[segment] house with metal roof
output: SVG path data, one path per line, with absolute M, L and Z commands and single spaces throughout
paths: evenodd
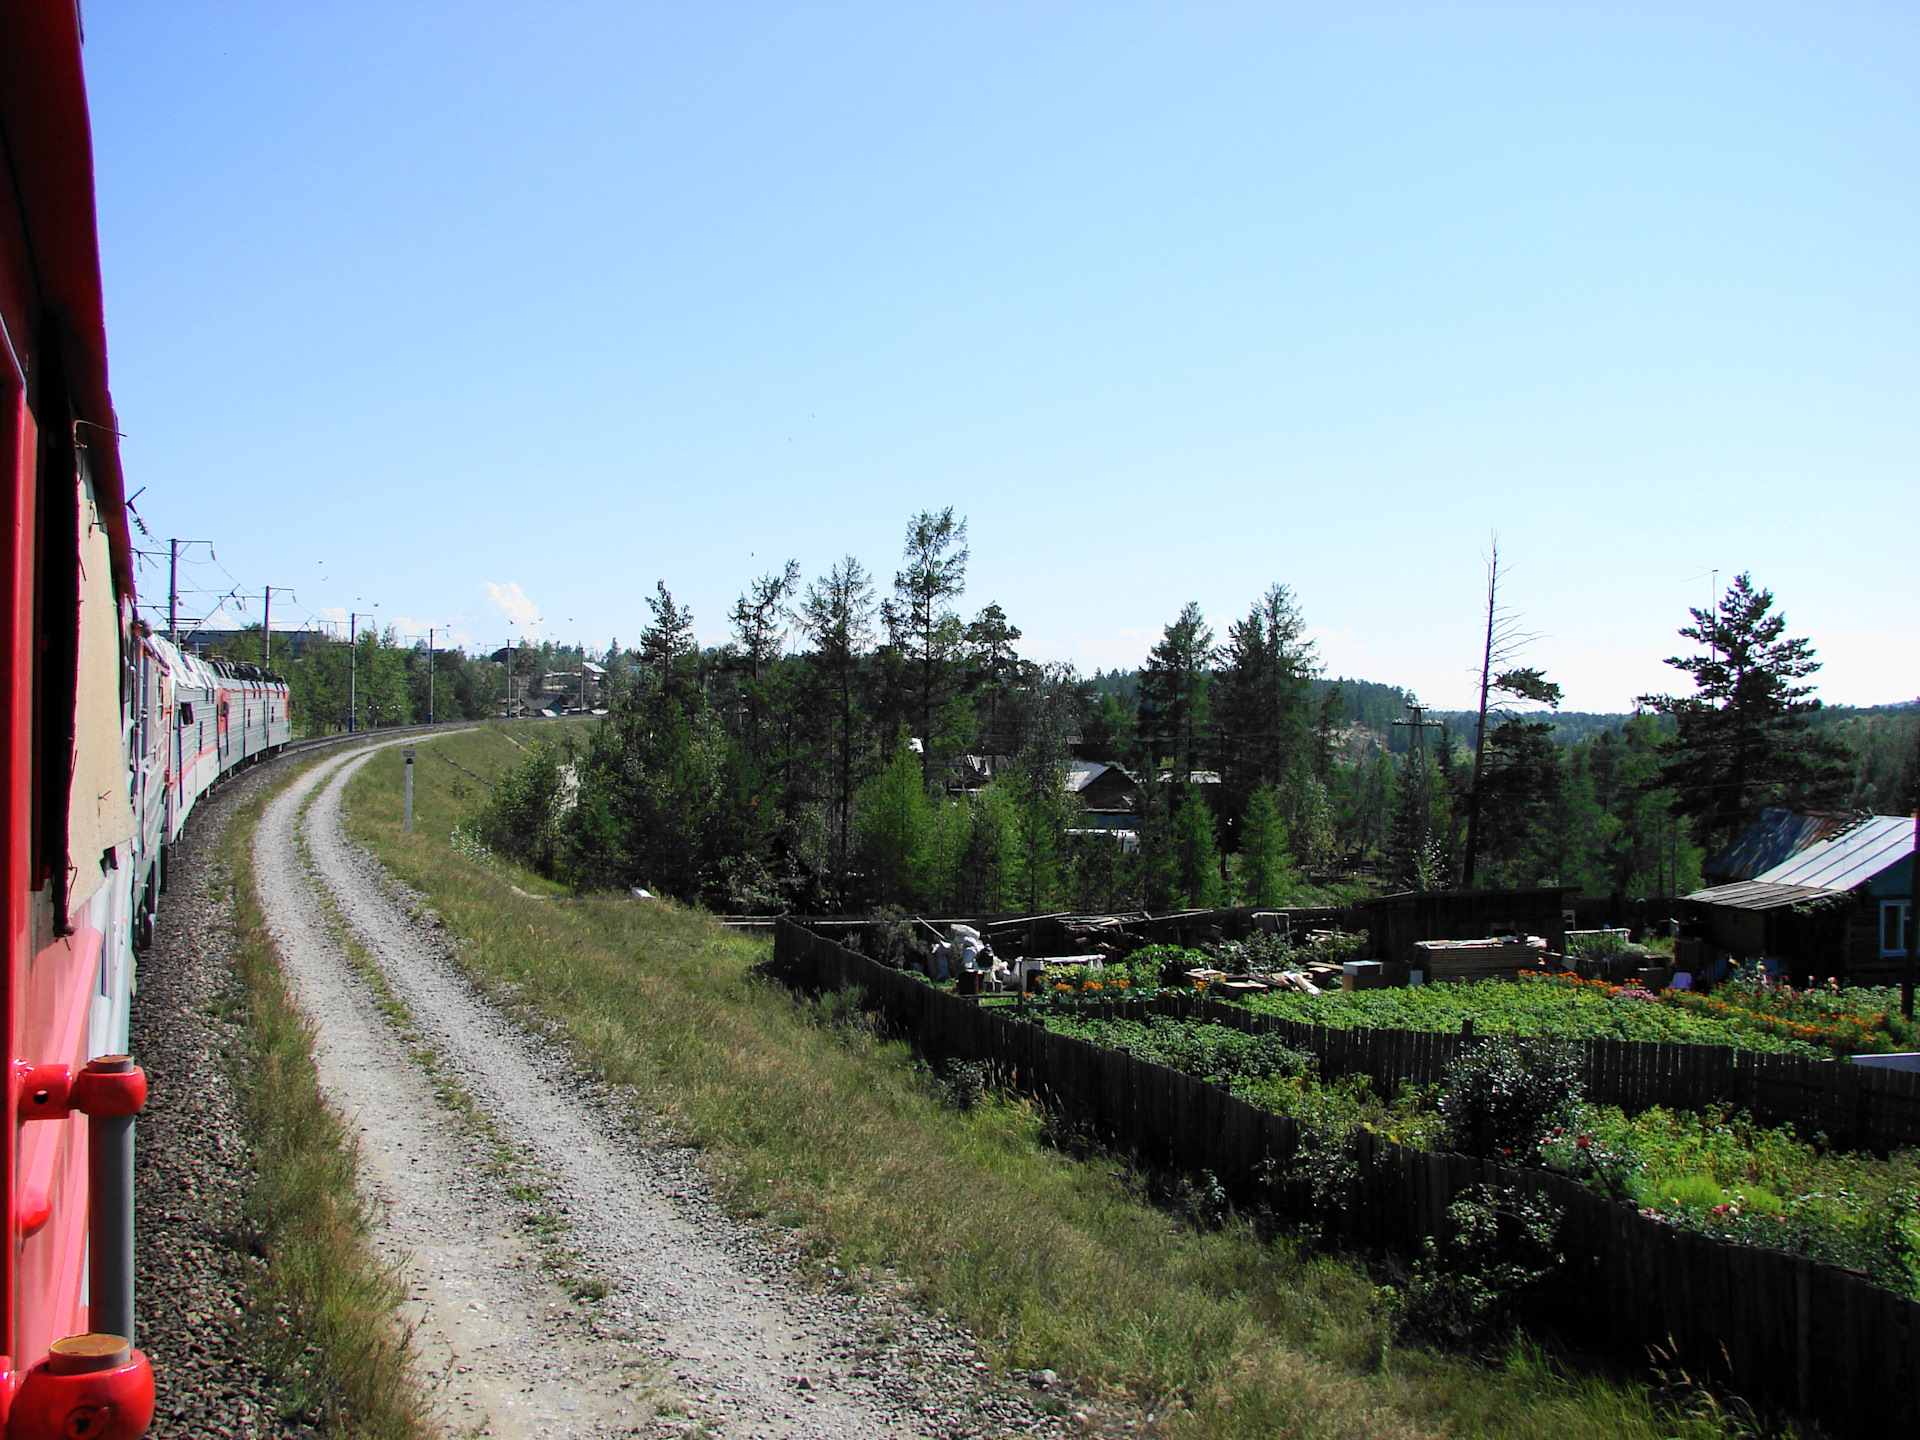
M 1737 841 L 1725 851 L 1706 860 L 1702 867 L 1702 877 L 1710 886 L 1751 880 L 1796 856 L 1799 852 L 1856 825 L 1862 815 L 1851 811 L 1798 812 L 1786 807 L 1767 808 Z
M 1697 926 L 1714 947 L 1737 959 L 1776 958 L 1786 962 L 1791 974 L 1802 980 L 1837 976 L 1851 983 L 1891 983 L 1902 976 L 1913 913 L 1912 877 L 1916 835 L 1914 817 L 1868 815 L 1796 817 L 1789 812 L 1768 811 L 1730 855 L 1746 852 L 1775 862 L 1748 877 L 1686 895 Z
M 1117 837 L 1123 833 L 1129 850 L 1137 844 L 1140 823 L 1140 780 L 1122 767 L 1109 762 L 1076 760 L 1069 765 L 1064 780 L 1065 790 L 1075 797 L 1082 810 L 1072 834 L 1114 831 Z

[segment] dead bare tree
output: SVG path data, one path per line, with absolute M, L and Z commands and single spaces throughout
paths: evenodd
M 1461 881 L 1462 888 L 1473 888 L 1481 833 L 1482 783 L 1486 752 L 1486 729 L 1492 694 L 1498 692 L 1556 707 L 1561 699 L 1561 686 L 1547 680 L 1541 670 L 1527 666 L 1496 671 L 1496 666 L 1509 665 L 1525 646 L 1542 637 L 1535 633 L 1523 631 L 1515 614 L 1497 602 L 1502 572 L 1496 534 L 1491 537 L 1487 564 L 1486 613 L 1471 786 L 1468 797 L 1468 822 Z

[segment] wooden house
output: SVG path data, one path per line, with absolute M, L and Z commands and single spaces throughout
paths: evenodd
M 1838 825 L 1824 823 L 1831 817 L 1802 817 L 1822 823 L 1797 827 L 1779 820 L 1780 812 L 1768 812 L 1749 835 L 1750 849 L 1764 853 L 1768 836 L 1792 835 L 1797 841 L 1783 858 L 1748 879 L 1712 886 L 1687 896 L 1693 926 L 1714 949 L 1738 960 L 1769 958 L 1785 961 L 1790 976 L 1801 984 L 1834 976 L 1853 984 L 1893 984 L 1903 976 L 1912 908 L 1912 880 L 1915 826 L 1913 817 L 1857 815 Z
M 1083 813 L 1080 823 L 1083 828 L 1136 829 L 1139 823 L 1140 781 L 1118 764 L 1095 761 L 1075 761 L 1069 766 L 1065 781 L 1065 789 L 1077 799 Z
M 1787 861 L 1811 845 L 1815 845 L 1854 825 L 1860 818 L 1859 812 L 1843 811 L 1798 812 L 1784 807 L 1767 808 L 1733 845 L 1721 853 L 1708 858 L 1702 866 L 1702 880 L 1710 887 L 1752 880 Z

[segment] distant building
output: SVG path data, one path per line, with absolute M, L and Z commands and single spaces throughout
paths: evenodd
M 952 777 L 948 785 L 949 794 L 970 794 L 985 788 L 995 777 L 1013 765 L 1015 757 L 1004 755 L 986 755 L 962 754 L 954 759 L 949 766 Z M 913 742 L 915 753 L 920 753 L 921 748 L 917 740 Z
M 1103 831 L 1131 832 L 1131 844 L 1137 844 L 1137 833 L 1140 822 L 1140 781 L 1120 765 L 1101 761 L 1074 761 L 1068 768 L 1064 788 L 1079 801 L 1082 812 L 1072 833 Z
M 1074 794 L 1085 809 L 1105 811 L 1132 811 L 1137 809 L 1140 797 L 1140 781 L 1120 765 L 1098 761 L 1076 761 L 1069 766 L 1065 786 L 1068 792 Z

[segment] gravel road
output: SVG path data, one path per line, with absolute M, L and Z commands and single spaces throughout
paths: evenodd
M 409 1319 L 447 1429 L 494 1436 L 951 1437 L 1066 1433 L 1051 1374 L 989 1379 L 967 1334 L 883 1294 L 813 1290 L 792 1278 L 790 1259 L 762 1233 L 734 1222 L 717 1207 L 697 1161 L 684 1147 L 646 1135 L 616 1098 L 597 1092 L 553 1043 L 532 1034 L 479 993 L 456 965 L 451 938 L 341 828 L 340 794 L 371 748 L 320 760 L 269 805 L 254 839 L 254 858 L 267 919 L 302 1004 L 319 1023 L 318 1063 L 324 1092 L 361 1135 L 365 1182 L 385 1217 L 377 1243 L 404 1267 L 411 1294 Z M 402 1035 L 341 942 L 346 930 L 408 1014 L 414 1032 Z M 439 1084 L 456 1084 L 485 1120 L 461 1119 L 445 1105 L 419 1055 L 430 1047 Z

